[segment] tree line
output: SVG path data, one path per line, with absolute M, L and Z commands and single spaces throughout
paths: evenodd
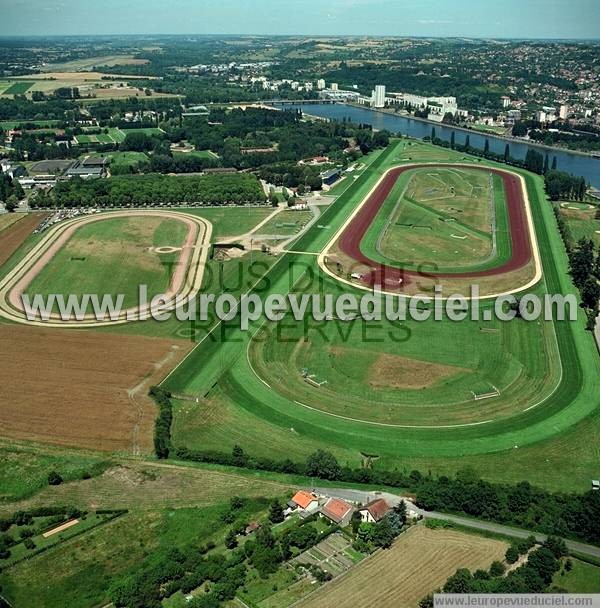
M 467 469 L 458 472 L 454 477 L 445 475 L 435 476 L 430 472 L 425 475 L 416 470 L 410 472 L 375 468 L 355 468 L 340 465 L 331 453 L 322 451 L 315 452 L 304 462 L 253 457 L 246 454 L 238 446 L 232 453 L 204 450 L 192 450 L 178 445 L 170 450 L 170 456 L 178 459 L 218 464 L 319 478 L 324 480 L 407 488 L 416 495 L 416 503 L 424 509 L 463 513 L 470 516 L 525 528 L 545 533 L 571 537 L 594 543 L 600 543 L 600 530 L 596 523 L 600 518 L 600 492 L 591 491 L 582 494 L 566 493 L 554 493 L 532 486 L 527 480 L 516 484 L 493 483 L 480 479 L 474 471 Z
M 260 183 L 252 174 L 215 174 L 196 176 L 172 176 L 153 174 L 134 176 L 116 176 L 109 179 L 98 179 L 84 180 L 77 178 L 58 182 L 50 192 L 39 190 L 32 196 L 30 203 L 33 208 L 78 207 L 136 207 L 187 204 L 191 205 L 260 204 L 266 203 L 266 196 Z
M 556 589 L 551 587 L 554 575 L 561 569 L 561 558 L 567 555 L 567 548 L 561 539 L 550 537 L 539 547 L 532 551 L 536 543 L 535 538 L 531 537 L 511 546 L 507 552 L 507 559 L 508 563 L 515 563 L 516 559 L 511 561 L 510 557 L 515 553 L 517 558 L 521 555 L 528 553 L 527 561 L 507 574 L 504 564 L 499 561 L 494 561 L 488 570 L 479 569 L 472 573 L 466 568 L 459 569 L 450 577 L 438 592 L 449 594 L 514 594 L 556 592 L 567 592 L 562 589 Z M 419 608 L 434 608 L 433 593 L 420 600 Z

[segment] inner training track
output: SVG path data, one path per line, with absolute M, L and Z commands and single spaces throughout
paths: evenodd
M 120 324 L 149 317 L 151 309 L 150 302 L 143 306 L 121 310 L 117 318 L 96 319 L 93 314 L 86 314 L 81 320 L 62 320 L 56 313 L 52 313 L 49 320 L 29 319 L 24 311 L 21 296 L 35 277 L 66 243 L 76 230 L 87 224 L 107 219 L 136 216 L 141 217 L 155 216 L 166 219 L 175 219 L 187 225 L 187 235 L 165 296 L 167 301 L 160 307 L 162 312 L 175 309 L 175 297 L 179 297 L 179 304 L 186 304 L 201 288 L 212 232 L 212 224 L 201 217 L 181 212 L 150 210 L 139 211 L 129 210 L 125 211 L 104 212 L 96 215 L 81 216 L 62 222 L 50 228 L 44 236 L 5 277 L 0 280 L 0 316 L 14 322 L 49 327 L 62 327 L 85 328 Z M 101 300 L 103 294 L 98 294 Z

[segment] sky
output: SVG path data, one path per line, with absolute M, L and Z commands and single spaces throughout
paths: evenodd
M 600 38 L 600 0 L 240 0 L 0 0 L 0 35 L 193 34 L 236 34 L 377 35 L 497 38 Z

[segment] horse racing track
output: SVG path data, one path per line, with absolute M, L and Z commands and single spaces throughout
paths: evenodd
M 482 295 L 490 297 L 504 293 L 519 291 L 536 284 L 541 279 L 541 267 L 529 201 L 524 179 L 515 173 L 488 167 L 484 168 L 458 164 L 448 165 L 410 165 L 393 168 L 387 171 L 375 187 L 343 225 L 320 258 L 321 267 L 339 280 L 364 288 L 379 286 L 385 291 L 409 295 L 422 288 L 423 280 L 449 285 L 456 291 L 462 287 L 464 296 L 468 294 L 467 285 L 476 282 L 482 286 Z M 454 168 L 485 172 L 499 177 L 502 181 L 504 205 L 506 209 L 509 238 L 505 246 L 504 260 L 499 263 L 480 267 L 474 263 L 470 269 L 449 272 L 432 270 L 431 266 L 443 266 L 447 261 L 438 252 L 431 252 L 430 265 L 420 269 L 411 268 L 399 261 L 374 259 L 365 246 L 366 237 L 385 203 L 389 200 L 397 183 L 404 175 L 424 167 L 430 170 Z M 347 277 L 349 268 L 353 269 L 350 282 Z M 397 205 L 410 203 L 401 198 Z M 463 264 L 468 266 L 468 260 L 461 260 Z M 455 222 L 454 217 L 444 220 Z
M 120 324 L 149 316 L 150 303 L 133 301 L 133 294 L 129 294 L 128 305 L 110 318 L 98 319 L 89 308 L 80 319 L 62 319 L 54 308 L 45 320 L 27 318 L 22 297 L 25 293 L 32 299 L 38 295 L 61 294 L 67 299 L 69 295 L 83 296 L 79 291 L 85 285 L 86 293 L 96 295 L 101 301 L 104 295 L 115 296 L 143 284 L 153 283 L 156 293 L 149 294 L 150 299 L 155 295 L 164 294 L 168 302 L 163 310 L 173 310 L 176 296 L 184 303 L 196 294 L 201 287 L 211 236 L 212 225 L 200 217 L 178 212 L 162 211 L 116 211 L 81 217 L 61 222 L 48 229 L 44 235 L 0 281 L 0 315 L 12 322 L 43 325 L 47 327 L 70 327 L 85 328 Z M 164 264 L 167 260 L 171 264 L 167 285 L 160 284 L 160 280 L 166 272 Z M 115 239 L 116 232 L 121 238 Z

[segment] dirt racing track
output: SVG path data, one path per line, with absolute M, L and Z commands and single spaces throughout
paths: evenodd
M 208 256 L 212 231 L 212 225 L 203 218 L 185 213 L 155 210 L 143 211 L 130 210 L 109 212 L 75 218 L 60 223 L 49 229 L 47 233 L 32 249 L 0 282 L 0 317 L 19 323 L 49 327 L 59 327 L 88 328 L 120 324 L 149 317 L 151 309 L 150 302 L 143 306 L 121 310 L 118 315 L 98 321 L 93 314 L 85 314 L 80 320 L 62 320 L 59 315 L 53 312 L 48 319 L 29 319 L 25 312 L 21 298 L 33 280 L 49 262 L 65 245 L 76 230 L 87 224 L 112 218 L 141 216 L 145 217 L 154 216 L 166 219 L 175 219 L 187 225 L 187 233 L 178 262 L 173 273 L 169 287 L 165 294 L 166 298 L 165 306 L 161 305 L 161 311 L 172 311 L 175 307 L 175 297 L 179 300 L 178 304 L 183 305 L 199 292 L 202 283 L 205 265 Z M 103 294 L 98 294 L 101 300 Z
M 488 167 L 462 164 L 429 163 L 396 167 L 388 170 L 337 232 L 319 257 L 319 264 L 322 270 L 337 280 L 356 287 L 369 290 L 378 285 L 383 293 L 402 295 L 402 290 L 420 278 L 439 279 L 453 278 L 470 279 L 499 276 L 523 268 L 533 260 L 535 267 L 535 276 L 525 284 L 517 286 L 513 289 L 485 295 L 481 297 L 490 298 L 527 289 L 539 282 L 542 277 L 542 269 L 527 189 L 523 178 L 515 172 Z M 424 167 L 439 168 L 459 168 L 482 170 L 498 175 L 503 181 L 510 229 L 511 257 L 505 263 L 489 269 L 458 272 L 418 272 L 381 263 L 372 259 L 361 250 L 361 242 L 399 178 L 404 172 Z M 349 280 L 333 272 L 327 265 L 327 257 L 336 243 L 340 251 L 358 265 L 369 269 L 358 282 Z

